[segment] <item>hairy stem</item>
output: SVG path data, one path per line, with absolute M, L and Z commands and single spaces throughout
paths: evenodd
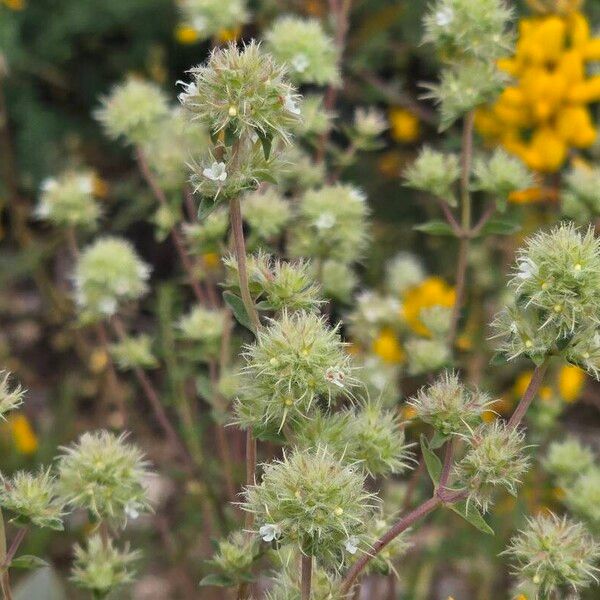
M 466 498 L 466 493 L 462 490 L 449 490 L 445 488 L 448 480 L 454 451 L 454 444 L 449 441 L 446 450 L 443 468 L 437 493 L 431 498 L 403 517 L 384 534 L 373 546 L 371 552 L 362 556 L 349 571 L 342 582 L 340 590 L 342 598 L 348 593 L 357 577 L 371 560 L 388 544 L 411 525 L 424 517 L 442 504 L 451 504 Z M 518 426 L 526 413 L 541 385 L 548 366 L 548 358 L 541 365 L 537 366 L 530 382 L 523 396 L 508 423 L 508 427 L 514 428 Z
M 301 561 L 301 600 L 310 600 L 311 595 L 312 579 L 312 567 L 313 559 L 311 555 L 302 554 Z
M 548 358 L 541 364 L 536 367 L 526 390 L 524 394 L 512 415 L 508 423 L 508 427 L 512 429 L 516 428 L 520 423 L 524 417 L 528 409 L 540 388 L 548 366 Z
M 396 523 L 380 538 L 374 543 L 370 552 L 363 555 L 352 567 L 347 574 L 342 582 L 339 594 L 343 597 L 348 594 L 358 576 L 372 559 L 386 546 L 394 539 L 414 523 L 427 515 L 442 504 L 442 500 L 437 496 L 433 496 L 402 518 Z
M 236 197 L 230 201 L 230 217 L 235 255 L 238 268 L 239 281 L 241 297 L 248 316 L 256 334 L 260 327 L 260 323 L 257 311 L 249 290 L 247 267 L 246 251 L 240 202 L 239 198 Z

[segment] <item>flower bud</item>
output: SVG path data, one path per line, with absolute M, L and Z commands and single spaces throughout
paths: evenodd
M 98 598 L 104 598 L 112 591 L 133 581 L 134 575 L 131 570 L 131 564 L 141 558 L 138 551 L 131 552 L 127 544 L 123 550 L 117 549 L 110 538 L 105 544 L 99 535 L 94 535 L 87 539 L 86 547 L 75 545 L 75 558 L 71 576 L 71 580 L 79 587 L 89 590 Z
M 129 336 L 118 342 L 110 345 L 110 354 L 120 369 L 125 370 L 137 368 L 148 369 L 154 368 L 159 364 L 152 352 L 152 339 L 147 335 L 143 335 Z
M 245 532 L 235 531 L 227 539 L 219 541 L 217 552 L 208 563 L 216 572 L 219 582 L 224 586 L 234 586 L 252 579 L 251 568 L 259 553 L 259 545 L 256 537 L 249 537 Z M 201 582 L 201 585 L 211 585 L 215 577 L 211 575 L 206 581 Z
M 243 199 L 243 218 L 250 227 L 250 236 L 249 245 L 257 240 L 261 242 L 267 242 L 275 239 L 282 234 L 291 217 L 290 203 L 280 195 L 274 187 L 270 187 L 263 191 L 256 191 L 245 195 Z
M 433 372 L 437 371 L 449 365 L 452 357 L 448 345 L 445 341 L 436 339 L 428 339 L 412 338 L 407 341 L 405 345 L 405 349 L 408 360 L 408 370 L 412 375 L 416 375 Z
M 569 438 L 563 441 L 554 442 L 550 445 L 543 463 L 544 468 L 552 475 L 558 478 L 559 482 L 563 482 L 568 485 L 579 475 L 587 471 L 594 464 L 594 455 L 591 449 L 582 445 L 576 438 Z
M 25 394 L 25 391 L 20 384 L 13 386 L 10 381 L 11 373 L 4 370 L 0 372 L 0 419 L 4 420 L 6 419 L 5 415 L 9 412 L 19 407 L 23 404 L 23 398 Z
M 405 172 L 406 186 L 424 191 L 444 200 L 452 206 L 456 205 L 456 200 L 453 190 L 453 186 L 460 176 L 459 157 L 454 154 L 446 154 L 424 147 L 415 161 Z
M 218 357 L 221 344 L 221 339 L 225 326 L 227 316 L 223 310 L 206 308 L 201 305 L 196 305 L 185 315 L 180 318 L 176 326 L 182 338 L 187 341 L 193 342 L 198 347 L 198 354 L 197 358 L 204 360 Z

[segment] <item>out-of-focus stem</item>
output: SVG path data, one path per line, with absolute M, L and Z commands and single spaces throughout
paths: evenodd
M 455 282 L 455 300 L 448 337 L 449 342 L 453 344 L 456 336 L 460 314 L 464 300 L 470 240 L 471 218 L 471 198 L 469 186 L 473 153 L 474 112 L 470 112 L 464 118 L 462 141 L 460 191 L 461 205 L 461 232 Z
M 175 225 L 171 230 L 171 235 L 182 265 L 188 277 L 189 283 L 198 301 L 202 304 L 207 305 L 208 301 L 206 294 L 197 280 L 194 271 L 194 267 L 186 250 L 184 241 L 178 228 Z M 168 201 L 164 192 L 157 182 L 148 165 L 148 163 L 143 151 L 138 147 L 136 150 L 136 157 L 140 171 L 161 206 L 168 206 Z
M 524 394 L 512 415 L 508 423 L 508 427 L 514 429 L 519 425 L 536 395 L 541 385 L 548 366 L 548 358 L 541 364 L 536 367 L 526 390 Z
M 311 555 L 302 554 L 301 561 L 301 600 L 310 600 L 312 584 L 312 567 L 313 559 Z

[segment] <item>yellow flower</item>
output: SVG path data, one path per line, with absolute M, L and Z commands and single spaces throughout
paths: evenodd
M 389 111 L 389 117 L 391 133 L 394 140 L 405 143 L 411 143 L 418 139 L 420 134 L 420 124 L 417 116 L 407 109 L 400 107 L 392 107 Z
M 218 32 L 217 37 L 219 42 L 224 43 L 234 41 L 239 38 L 241 31 L 241 27 L 237 26 L 237 27 L 230 29 L 222 29 Z
M 2 0 L 2 1 L 10 10 L 19 11 L 23 10 L 25 7 L 25 1 L 23 0 Z
M 524 394 L 531 380 L 533 373 L 530 369 L 520 374 L 516 380 L 513 387 L 513 391 L 516 397 L 522 397 Z
M 405 355 L 403 350 L 393 330 L 384 327 L 380 332 L 376 339 L 372 342 L 372 352 L 375 354 L 385 362 L 395 364 L 400 363 L 404 361 Z
M 100 348 L 95 348 L 92 352 L 89 359 L 89 367 L 90 371 L 97 374 L 102 372 L 106 367 L 108 363 L 108 354 L 104 349 Z
M 598 134 L 587 105 L 600 101 L 600 76 L 586 77 L 587 62 L 600 58 L 600 39 L 591 39 L 589 23 L 584 15 L 577 11 L 577 3 L 569 0 L 557 0 L 550 2 L 535 0 L 536 8 L 545 14 L 541 16 L 520 19 L 519 36 L 513 56 L 498 60 L 498 67 L 510 75 L 513 81 L 501 94 L 495 104 L 478 109 L 475 122 L 479 131 L 487 140 L 501 145 L 508 151 L 518 156 L 532 169 L 544 173 L 557 172 L 566 161 L 571 148 L 587 148 L 594 144 Z
M 179 25 L 175 32 L 175 37 L 178 42 L 182 44 L 192 44 L 197 42 L 199 38 L 197 31 L 193 28 L 189 26 L 185 25 Z
M 20 453 L 28 455 L 35 453 L 38 447 L 38 439 L 27 417 L 22 413 L 17 413 L 8 418 L 8 423 L 15 447 Z
M 209 270 L 213 270 L 217 269 L 220 265 L 220 257 L 218 253 L 214 252 L 209 252 L 202 255 L 204 267 Z
M 419 284 L 408 290 L 404 296 L 403 311 L 404 317 L 408 325 L 414 332 L 424 336 L 430 336 L 430 333 L 421 320 L 421 313 L 422 309 L 435 306 L 450 307 L 454 306 L 456 299 L 455 289 L 438 277 L 429 277 Z
M 585 374 L 583 370 L 575 366 L 569 365 L 561 368 L 561 369 L 558 375 L 558 388 L 560 395 L 566 402 L 570 403 L 575 401 L 579 398 L 585 383 Z

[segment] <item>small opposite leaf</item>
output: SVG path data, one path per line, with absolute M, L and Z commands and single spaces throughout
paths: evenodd
M 447 222 L 439 220 L 433 220 L 419 225 L 414 226 L 413 229 L 430 235 L 439 236 L 456 236 L 451 226 Z
M 254 330 L 244 305 L 242 299 L 238 296 L 229 291 L 225 291 L 223 294 L 223 299 L 231 309 L 237 321 L 243 326 L 252 331 Z
M 484 519 L 478 509 L 471 503 L 467 504 L 466 499 L 455 504 L 449 506 L 449 508 L 475 527 L 482 532 L 490 535 L 494 535 L 494 532 Z
M 481 236 L 488 235 L 510 235 L 518 232 L 522 227 L 517 223 L 505 220 L 491 219 L 482 227 L 480 234 Z
M 435 486 L 437 486 L 439 482 L 442 470 L 442 463 L 435 453 L 430 448 L 426 436 L 421 434 L 420 441 L 421 449 L 427 470 L 431 479 Z
M 437 431 L 435 431 L 428 445 L 430 449 L 434 450 L 439 448 L 447 441 L 449 436 L 443 434 Z
M 207 217 L 219 206 L 220 202 L 216 199 L 202 198 L 199 205 L 198 212 L 197 216 L 199 221 L 203 221 Z
M 263 150 L 265 160 L 269 160 L 272 144 L 272 139 L 273 139 L 271 134 L 266 134 L 260 131 L 257 131 L 257 134 L 261 142 Z
M 14 568 L 31 569 L 45 567 L 49 566 L 48 562 L 36 556 L 32 555 L 22 555 L 18 557 L 13 559 L 10 564 L 10 568 Z
M 235 584 L 230 578 L 222 574 L 209 574 L 202 579 L 199 584 L 201 586 L 206 586 L 229 587 Z

